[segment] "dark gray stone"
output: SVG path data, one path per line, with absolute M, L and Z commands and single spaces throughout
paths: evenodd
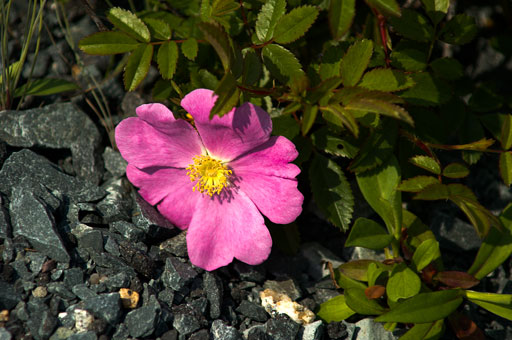
M 164 228 L 173 229 L 175 228 L 173 224 L 159 213 L 156 209 L 144 200 L 137 192 L 133 194 L 136 202 L 134 206 L 132 217 L 132 222 L 139 228 L 144 231 L 147 235 L 153 236 L 158 233 L 159 226 Z
M 153 297 L 147 305 L 138 308 L 130 312 L 126 315 L 125 322 L 128 328 L 129 334 L 134 337 L 145 337 L 149 336 L 154 332 L 159 318 L 160 312 L 160 306 L 157 301 Z
M 31 252 L 26 254 L 26 256 L 30 261 L 29 268 L 32 273 L 38 275 L 41 270 L 43 266 L 47 259 L 48 258 L 44 255 L 37 252 Z
M 237 271 L 239 276 L 241 280 L 251 281 L 254 282 L 261 283 L 265 280 L 266 274 L 266 270 L 264 265 L 253 266 L 246 264 L 242 262 L 236 261 L 233 267 Z
M 110 290 L 117 290 L 121 288 L 129 288 L 130 282 L 133 276 L 130 276 L 128 273 L 124 272 L 120 272 L 109 276 L 105 282 L 105 283 Z
M 118 178 L 124 175 L 126 171 L 127 163 L 123 158 L 119 152 L 115 151 L 110 147 L 106 147 L 103 153 L 103 158 L 105 169 L 113 175 L 113 177 Z
M 221 312 L 223 291 L 223 285 L 221 280 L 216 274 L 209 272 L 205 272 L 203 276 L 203 288 L 206 293 L 206 296 L 210 304 L 210 316 L 213 320 L 219 318 Z
M 105 223 L 122 220 L 129 220 L 131 217 L 132 201 L 128 184 L 126 183 L 124 179 L 114 179 L 102 186 L 107 193 L 107 196 L 97 204 L 97 208 Z
M 125 340 L 129 338 L 129 332 L 127 326 L 123 323 L 119 325 L 118 324 L 116 330 L 112 337 L 112 340 Z
M 104 251 L 103 244 L 103 236 L 100 230 L 91 229 L 85 231 L 78 236 L 78 243 L 80 248 L 88 250 L 91 253 L 100 253 Z
M 110 224 L 112 230 L 118 233 L 127 239 L 131 241 L 137 242 L 143 240 L 145 235 L 143 231 L 135 226 L 135 225 L 129 222 L 125 221 L 115 221 Z
M 87 284 L 83 283 L 82 284 L 78 284 L 72 287 L 72 291 L 79 299 L 84 300 L 91 298 L 93 298 L 97 296 L 97 294 L 89 288 L 88 289 Z
M 53 164 L 43 157 L 27 149 L 22 150 L 14 153 L 5 161 L 0 173 L 0 178 L 3 178 L 0 182 L 0 190 L 10 196 L 12 190 L 17 184 L 22 183 L 25 190 L 30 191 L 42 184 L 52 192 L 56 191 L 62 195 L 67 196 L 74 201 L 79 202 L 88 202 L 97 200 L 101 198 L 105 195 L 105 191 L 89 182 L 82 179 L 67 175 L 62 172 Z
M 0 327 L 0 340 L 10 340 L 12 339 L 12 335 L 11 334 L 6 328 L 2 327 Z
M 173 329 L 171 330 L 170 330 L 161 335 L 160 339 L 163 340 L 177 340 L 178 338 L 178 334 L 177 330 Z
M 62 149 L 63 148 L 70 149 L 73 159 L 73 167 L 76 174 L 80 177 L 98 185 L 102 175 L 103 166 L 100 157 L 96 156 L 95 149 L 99 146 L 101 139 L 98 129 L 89 117 L 70 103 L 59 103 L 39 108 L 22 111 L 0 111 L 0 139 L 5 140 L 9 145 L 19 147 L 27 147 L 42 146 L 48 148 Z
M 203 329 L 202 329 L 190 335 L 189 339 L 187 340 L 209 340 L 209 334 L 207 330 Z
M 98 338 L 96 334 L 92 331 L 88 331 L 86 332 L 80 333 L 76 333 L 67 338 L 67 340 L 97 340 Z
M 35 339 L 46 339 L 50 337 L 57 325 L 58 321 L 56 317 L 52 315 L 48 307 L 42 301 L 38 299 L 34 299 L 27 303 L 27 307 L 29 316 L 27 320 L 27 325 Z
M 57 261 L 66 263 L 70 261 L 70 257 L 55 227 L 55 222 L 54 218 L 42 202 L 30 192 L 28 192 L 19 186 L 13 189 L 10 209 L 13 226 L 13 234 L 25 237 L 36 250 Z
M 481 246 L 481 241 L 472 225 L 463 221 L 449 213 L 445 213 L 441 211 L 433 211 L 434 216 L 432 222 L 432 230 L 436 236 L 436 238 L 440 243 L 440 247 L 453 250 L 454 246 L 464 251 L 477 250 Z
M 242 300 L 241 304 L 240 304 L 236 310 L 239 313 L 255 321 L 262 322 L 266 322 L 268 319 L 268 315 L 263 307 L 260 306 L 254 303 L 247 300 Z
M 121 315 L 122 315 L 121 304 L 119 293 L 111 293 L 107 294 L 103 294 L 93 297 L 84 300 L 85 305 L 85 309 L 92 313 L 95 316 L 103 320 L 112 325 L 116 325 L 120 319 Z
M 193 308 L 187 305 L 180 305 L 173 309 L 174 314 L 173 327 L 178 331 L 180 335 L 186 335 L 191 333 L 197 330 L 201 327 L 200 323 Z
M 52 293 L 57 295 L 64 299 L 69 300 L 76 298 L 76 296 L 61 282 L 51 282 L 47 284 L 47 288 L 49 293 Z
M 347 328 L 343 322 L 330 322 L 326 327 L 327 331 L 327 334 L 329 338 L 334 340 L 339 339 L 344 339 L 348 336 Z
M 266 329 L 265 325 L 254 325 L 244 331 L 244 338 L 248 340 L 274 340 L 269 336 L 271 335 L 266 334 Z
M 4 200 L 1 194 L 0 195 L 0 238 L 4 239 L 12 236 L 12 229 L 9 221 L 9 217 L 7 209 L 4 208 L 3 204 Z
M 162 275 L 162 281 L 166 287 L 172 288 L 173 290 L 178 291 L 186 285 L 190 283 L 198 275 L 197 271 L 193 269 L 191 265 L 182 262 L 176 258 L 167 257 L 166 261 L 164 271 Z
M 165 252 L 181 257 L 186 257 L 187 255 L 187 251 L 186 234 L 187 233 L 184 232 L 180 233 L 176 236 L 165 241 L 161 243 L 160 248 Z
M 174 297 L 174 292 L 173 290 L 169 288 L 166 288 L 158 292 L 158 300 L 167 304 L 167 306 L 171 307 L 173 303 Z
M 74 267 L 69 269 L 64 270 L 64 277 L 63 282 L 68 289 L 72 289 L 75 285 L 81 284 L 85 281 L 84 280 L 83 272 L 81 268 Z
M 291 320 L 289 317 L 283 314 L 279 314 L 276 318 L 269 319 L 266 323 L 266 329 L 267 333 L 275 340 L 290 340 L 294 339 L 297 335 L 300 328 L 300 325 Z
M 214 320 L 211 326 L 210 332 L 213 340 L 243 340 L 242 336 L 239 331 L 235 328 L 231 326 L 226 325 L 223 321 L 219 320 Z
M 114 256 L 120 257 L 121 255 L 118 242 L 117 241 L 115 237 L 112 237 L 112 235 L 108 235 L 104 247 L 106 251 Z
M 21 300 L 21 296 L 15 290 L 14 286 L 0 279 L 0 310 L 10 310 L 14 308 Z

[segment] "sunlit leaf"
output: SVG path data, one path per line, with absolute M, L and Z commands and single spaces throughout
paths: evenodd
M 504 120 L 501 131 L 500 138 L 501 143 L 503 150 L 509 150 L 512 146 L 512 115 L 510 114 L 506 114 Z
M 438 184 L 439 180 L 435 177 L 431 176 L 418 176 L 405 180 L 403 180 L 398 187 L 398 190 L 409 192 L 419 192 L 421 191 L 428 186 L 432 184 Z
M 336 322 L 344 320 L 356 313 L 346 304 L 344 295 L 339 295 L 321 304 L 319 309 L 317 313 L 317 316 L 326 322 Z
M 426 72 L 412 74 L 411 76 L 416 85 L 403 91 L 401 95 L 405 100 L 413 104 L 424 106 L 436 106 L 446 102 L 452 97 L 452 89 L 446 82 Z
M 510 186 L 512 183 L 512 151 L 507 151 L 509 152 L 502 152 L 500 155 L 499 162 L 499 166 L 500 174 L 502 178 L 505 185 Z
M 303 115 L 301 129 L 302 135 L 305 136 L 309 131 L 313 125 L 317 116 L 318 110 L 318 106 L 316 105 L 311 105 L 307 104 L 305 105 L 304 106 Z
M 125 34 L 120 32 L 112 32 L 108 31 L 106 32 L 98 32 L 81 39 L 78 46 L 84 52 L 88 54 L 103 55 L 119 54 L 131 51 L 138 47 L 140 45 L 136 40 Z
M 331 0 L 328 15 L 329 25 L 332 36 L 334 40 L 340 40 L 345 34 L 349 29 L 352 24 L 355 14 L 355 0 Z
M 161 40 L 169 40 L 171 37 L 171 30 L 168 24 L 162 20 L 148 17 L 149 18 L 143 18 L 144 23 L 146 24 L 153 38 Z
M 373 44 L 371 40 L 361 40 L 354 43 L 348 50 L 342 60 L 341 65 L 341 76 L 343 80 L 343 84 L 346 86 L 353 86 L 357 84 L 361 78 L 364 72 L 367 67 L 371 57 L 373 50 Z
M 409 159 L 409 161 L 413 164 L 430 172 L 434 174 L 439 175 L 441 172 L 441 168 L 439 164 L 434 158 L 427 156 L 415 156 Z
M 440 338 L 444 331 L 444 320 L 438 320 L 438 321 L 427 323 L 416 324 L 403 335 L 400 338 L 400 340 L 435 340 Z
M 407 88 L 412 87 L 414 83 L 411 78 L 404 73 L 400 71 L 387 68 L 378 68 L 370 71 L 364 74 L 363 78 L 360 83 L 359 86 L 372 90 L 388 92 L 403 90 Z
M 149 30 L 142 20 L 137 17 L 136 15 L 129 11 L 118 7 L 114 7 L 109 10 L 107 17 L 112 24 L 117 28 L 123 31 L 132 36 L 136 39 L 142 42 L 150 43 L 151 36 Z
M 370 300 L 366 297 L 364 289 L 354 288 L 350 288 L 345 290 L 345 300 L 350 309 L 355 311 L 360 314 L 367 315 L 379 315 L 385 312 L 385 310 L 378 302 L 374 300 Z
M 140 83 L 145 77 L 148 72 L 153 54 L 153 45 L 149 44 L 142 44 L 130 54 L 124 72 L 124 79 L 125 89 L 128 91 L 133 91 Z
M 392 271 L 387 283 L 386 288 L 387 297 L 394 302 L 399 301 L 399 299 L 406 299 L 416 295 L 420 292 L 421 285 L 421 281 L 418 275 L 412 271 L 405 263 L 402 263 L 395 265 Z
M 359 134 L 359 127 L 356 120 L 353 116 L 350 111 L 338 105 L 335 104 L 327 106 L 321 108 L 323 115 L 324 119 L 340 127 L 343 127 L 347 129 L 357 138 Z
M 288 84 L 289 85 L 298 79 L 305 78 L 305 74 L 301 67 L 301 66 L 297 59 L 290 51 L 279 45 L 273 44 L 264 46 L 262 54 L 265 65 L 272 75 L 284 84 Z
M 464 164 L 458 163 L 450 163 L 444 168 L 442 172 L 443 176 L 450 178 L 463 178 L 469 175 L 469 170 Z
M 508 294 L 483 293 L 471 291 L 466 291 L 466 297 L 472 302 L 489 311 L 493 313 L 509 320 L 512 320 L 512 295 Z
M 447 12 L 450 5 L 450 0 L 422 0 L 425 10 L 430 18 L 434 23 L 436 25 L 443 19 Z
M 345 107 L 346 109 L 353 110 L 358 110 L 375 113 L 381 114 L 387 116 L 404 121 L 410 125 L 415 125 L 411 117 L 407 111 L 403 108 L 399 106 L 385 101 L 366 98 L 361 97 L 351 101 Z
M 413 254 L 412 261 L 415 266 L 417 271 L 421 271 L 422 270 L 433 261 L 441 256 L 439 247 L 439 243 L 434 239 L 427 239 L 420 244 L 416 249 Z
M 43 78 L 34 80 L 17 88 L 14 93 L 14 97 L 19 97 L 25 94 L 25 95 L 42 96 L 80 89 L 78 85 L 72 82 L 63 79 L 47 78 Z
M 340 272 L 352 279 L 360 281 L 367 281 L 368 279 L 367 275 L 368 271 L 368 268 L 371 263 L 375 263 L 377 261 L 371 260 L 361 259 L 363 260 L 355 260 L 345 263 L 341 264 L 338 268 Z
M 369 6 L 370 6 L 376 9 L 381 13 L 386 16 L 392 16 L 399 17 L 401 14 L 400 7 L 396 1 L 394 0 L 366 0 Z
M 263 43 L 268 41 L 272 39 L 274 32 L 275 27 L 284 14 L 285 14 L 286 2 L 285 0 L 269 0 L 262 6 L 261 10 L 258 14 L 256 23 L 255 28 L 257 38 L 259 43 Z
M 168 41 L 161 45 L 158 50 L 157 57 L 157 61 L 160 73 L 163 79 L 172 79 L 175 71 L 178 60 L 178 54 L 179 56 L 177 44 L 173 41 Z
M 316 19 L 318 15 L 318 10 L 313 6 L 304 6 L 295 8 L 280 19 L 275 27 L 273 38 L 276 43 L 283 44 L 291 43 L 304 35 Z
M 198 44 L 196 39 L 194 38 L 189 38 L 183 42 L 181 46 L 181 50 L 183 54 L 186 58 L 190 60 L 194 60 L 196 58 L 198 51 Z
M 378 223 L 372 220 L 361 217 L 357 219 L 352 227 L 345 243 L 345 247 L 355 247 L 357 246 L 376 250 L 384 248 L 389 245 L 393 238 L 393 236 L 388 234 L 385 228 L 384 228 Z

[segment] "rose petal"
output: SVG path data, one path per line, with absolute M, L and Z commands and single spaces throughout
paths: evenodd
M 193 156 L 203 154 L 203 147 L 200 139 L 197 133 L 192 126 L 183 120 L 168 121 L 167 123 L 157 127 L 142 119 L 137 117 L 130 117 L 119 123 L 115 130 L 115 137 L 117 145 L 124 159 L 133 165 L 140 169 L 151 167 L 169 167 L 184 168 L 191 164 Z M 156 122 L 157 118 L 153 117 L 152 122 Z M 146 111 L 143 116 L 149 116 Z
M 239 171 L 236 176 L 240 179 L 237 183 L 239 189 L 247 195 L 260 211 L 265 216 L 272 222 L 280 224 L 285 224 L 293 222 L 301 213 L 304 197 L 297 188 L 297 180 L 293 179 L 265 175 L 249 172 Z
M 136 108 L 136 113 L 138 117 L 152 125 L 156 127 L 171 123 L 176 120 L 173 114 L 165 105 L 158 103 L 152 103 L 148 104 L 141 105 Z
M 198 89 L 188 94 L 182 99 L 181 104 L 193 117 L 197 128 L 207 150 L 215 157 L 227 161 L 231 160 L 242 154 L 267 141 L 270 135 L 272 128 L 272 123 L 269 115 L 263 109 L 250 103 L 246 103 L 232 111 L 222 117 L 215 116 L 210 120 L 209 118 L 210 112 L 214 105 L 217 97 L 213 95 L 213 91 L 204 89 Z
M 250 172 L 265 175 L 269 175 L 293 179 L 300 173 L 300 169 L 295 164 L 289 163 L 297 157 L 298 153 L 293 143 L 286 138 L 281 136 L 272 136 L 267 142 L 252 150 L 229 163 L 230 167 L 236 176 L 239 171 Z
M 210 271 L 230 263 L 235 258 L 252 265 L 256 265 L 267 259 L 271 249 L 272 242 L 270 234 L 264 223 L 264 219 L 254 205 L 244 193 L 240 192 L 236 193 L 232 189 L 233 197 L 229 200 L 225 199 L 221 200 L 216 196 L 210 198 L 206 196 L 198 202 L 195 213 L 190 224 L 187 235 L 187 246 L 190 259 L 193 264 Z
M 139 188 L 139 193 L 146 201 L 152 205 L 158 204 L 158 211 L 175 225 L 182 229 L 186 229 L 190 222 L 198 200 L 201 198 L 201 194 L 192 190 L 194 185 L 186 174 L 186 170 L 182 169 L 168 168 L 152 168 L 140 170 L 129 164 L 127 167 L 127 176 L 131 183 Z

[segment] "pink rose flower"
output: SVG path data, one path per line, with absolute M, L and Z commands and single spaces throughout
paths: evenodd
M 137 117 L 126 118 L 115 129 L 116 142 L 123 158 L 127 160 L 127 177 L 139 190 L 140 195 L 149 203 L 157 206 L 160 213 L 181 229 L 187 229 L 187 246 L 190 260 L 195 265 L 210 271 L 228 264 L 235 258 L 253 266 L 266 260 L 270 253 L 272 242 L 262 214 L 275 223 L 284 224 L 293 222 L 302 211 L 303 196 L 297 188 L 296 177 L 301 170 L 291 162 L 299 155 L 295 147 L 287 138 L 271 136 L 272 124 L 270 117 L 263 109 L 247 102 L 220 118 L 216 116 L 210 120 L 209 115 L 217 98 L 211 90 L 197 89 L 184 97 L 180 105 L 194 117 L 195 128 L 185 120 L 175 119 L 172 112 L 161 104 L 148 104 L 137 107 Z

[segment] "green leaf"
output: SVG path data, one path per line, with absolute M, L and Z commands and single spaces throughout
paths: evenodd
M 359 127 L 355 119 L 348 109 L 347 110 L 339 105 L 328 105 L 330 106 L 320 108 L 322 109 L 323 117 L 329 122 L 333 123 L 338 126 L 347 128 L 357 139 L 359 132 Z
M 510 114 L 506 114 L 505 117 L 504 122 L 502 126 L 500 137 L 500 140 L 503 150 L 509 150 L 512 146 L 512 115 Z
M 512 183 L 512 151 L 507 151 L 509 152 L 502 152 L 500 155 L 499 162 L 499 166 L 500 174 L 504 182 L 509 188 Z
M 345 247 L 362 247 L 370 249 L 379 250 L 388 246 L 394 237 L 388 234 L 385 228 L 384 228 L 378 223 L 372 220 L 361 217 L 357 219 L 352 227 L 345 243 Z
M 144 18 L 142 19 L 147 26 L 150 32 L 152 37 L 159 40 L 167 40 L 171 39 L 171 30 L 168 24 L 162 20 L 149 17 L 148 18 Z
M 282 46 L 274 44 L 264 46 L 262 54 L 264 63 L 271 74 L 284 84 L 289 85 L 298 80 L 306 77 L 304 71 L 303 71 L 299 62 L 293 54 Z
M 136 88 L 145 77 L 149 69 L 151 61 L 153 54 L 153 45 L 149 44 L 140 44 L 130 55 L 127 62 L 124 72 L 124 79 L 125 89 L 128 91 L 132 91 L 136 89 Z
M 203 34 L 205 39 L 214 49 L 217 53 L 220 59 L 222 64 L 225 71 L 229 70 L 232 60 L 233 54 L 228 35 L 226 33 L 222 27 L 211 23 L 201 22 L 198 27 Z
M 404 121 L 410 125 L 414 126 L 414 122 L 409 114 L 406 110 L 399 106 L 385 101 L 359 97 L 359 98 L 352 100 L 349 104 L 345 106 L 345 109 L 352 110 L 358 110 L 375 113 L 381 114 L 387 116 Z
M 444 81 L 429 74 L 431 73 L 423 72 L 410 75 L 411 76 L 416 85 L 404 91 L 401 95 L 405 100 L 413 104 L 424 106 L 436 106 L 446 102 L 452 97 L 452 91 L 450 86 Z
M 172 79 L 175 72 L 178 59 L 178 49 L 177 44 L 173 41 L 168 41 L 161 45 L 158 50 L 157 57 L 157 62 L 159 69 L 161 75 L 163 79 Z
M 425 293 L 421 293 L 395 305 L 390 311 L 376 318 L 375 321 L 382 322 L 422 323 L 432 322 L 443 319 L 455 311 L 463 301 L 460 290 L 455 289 Z
M 360 281 L 368 281 L 368 269 L 371 263 L 376 264 L 377 262 L 373 260 L 361 259 L 363 260 L 356 260 L 341 264 L 338 268 L 340 272 L 352 279 Z
M 360 314 L 367 315 L 379 315 L 384 313 L 385 309 L 375 300 L 370 300 L 366 297 L 364 289 L 356 288 L 350 288 L 345 290 L 345 297 L 346 303 L 349 308 Z
M 455 80 L 461 78 L 463 75 L 463 67 L 460 62 L 453 58 L 440 58 L 431 62 L 430 66 L 432 69 L 435 75 L 448 80 Z
M 367 67 L 371 57 L 373 49 L 373 44 L 371 40 L 361 40 L 354 43 L 348 50 L 342 60 L 340 68 L 344 86 L 354 86 L 358 83 Z
M 453 178 L 463 178 L 469 175 L 469 170 L 464 164 L 458 163 L 450 163 L 444 168 L 442 173 L 444 177 Z
M 478 279 L 482 279 L 497 268 L 500 265 L 512 254 L 512 202 L 503 210 L 499 218 L 503 226 L 501 229 L 491 228 L 488 234 L 483 241 L 473 263 L 468 272 Z
M 313 144 L 317 149 L 325 151 L 326 153 L 338 156 L 350 158 L 354 158 L 357 153 L 358 149 L 356 145 L 356 140 L 350 136 L 344 136 L 342 137 L 331 133 L 327 127 L 322 127 L 311 134 L 311 140 Z M 299 126 L 296 123 L 295 126 Z M 273 132 L 275 129 L 274 125 Z M 292 121 L 294 120 L 290 118 Z
M 373 100 L 384 101 L 390 103 L 399 104 L 403 104 L 405 101 L 398 96 L 394 94 L 380 91 L 370 90 L 365 89 L 361 87 L 345 87 L 338 90 L 330 99 L 329 103 L 337 103 L 341 102 L 345 105 L 350 105 L 353 101 L 357 101 L 361 99 L 368 99 Z
M 499 90 L 492 84 L 485 84 L 485 83 L 481 85 L 472 93 L 468 103 L 469 107 L 474 111 L 481 112 L 487 112 L 494 111 L 502 107 L 504 103 L 504 98 L 498 92 Z
M 157 80 L 152 90 L 152 96 L 155 101 L 163 101 L 169 99 L 174 89 L 173 89 L 171 81 L 163 80 L 164 79 L 161 79 Z
M 468 289 L 475 286 L 479 284 L 480 281 L 470 274 L 465 272 L 455 271 L 441 271 L 435 275 L 434 279 L 437 280 L 447 286 L 453 288 L 459 288 Z
M 331 0 L 328 12 L 329 27 L 334 40 L 340 40 L 345 34 L 349 29 L 352 24 L 355 14 L 355 0 Z
M 396 302 L 400 299 L 406 299 L 416 295 L 420 292 L 421 285 L 421 281 L 418 275 L 411 270 L 404 262 L 399 264 L 395 265 L 388 280 L 386 287 L 386 292 L 388 297 L 391 301 Z
M 263 67 L 259 57 L 253 49 L 248 49 L 244 51 L 245 53 L 243 61 L 242 82 L 246 85 L 254 85 L 258 83 L 263 73 Z
M 118 7 L 114 7 L 109 10 L 107 17 L 112 24 L 117 28 L 132 36 L 136 39 L 142 42 L 150 42 L 151 37 L 150 32 L 148 28 L 141 19 L 139 19 L 136 15 L 129 11 Z
M 450 5 L 450 0 L 422 0 L 425 10 L 432 21 L 436 25 L 443 19 L 447 12 Z
M 275 42 L 281 44 L 288 44 L 298 39 L 304 35 L 316 19 L 319 13 L 317 8 L 313 6 L 303 6 L 295 8 L 280 19 L 275 28 L 273 37 Z
M 322 56 L 322 63 L 320 64 L 318 72 L 321 79 L 324 80 L 334 77 L 340 77 L 340 67 L 343 54 L 344 56 L 345 50 L 342 45 L 334 45 L 330 44 L 325 50 Z
M 236 81 L 232 74 L 229 72 L 224 75 L 214 92 L 218 95 L 218 97 L 210 113 L 210 119 L 217 115 L 217 116 L 221 117 L 233 109 L 233 107 L 237 105 L 240 96 L 240 92 L 237 86 Z
M 34 80 L 17 88 L 14 93 L 14 97 L 20 97 L 24 95 L 42 96 L 80 89 L 80 87 L 74 83 L 63 79 L 45 78 Z
M 376 9 L 385 16 L 391 16 L 398 17 L 401 15 L 400 8 L 398 4 L 395 0 L 366 0 L 369 6 Z
M 400 338 L 400 340 L 435 340 L 439 339 L 444 332 L 444 320 L 440 320 L 430 323 L 416 324 L 403 335 Z
M 388 92 L 403 90 L 407 88 L 412 87 L 414 83 L 411 78 L 404 73 L 400 71 L 387 68 L 377 68 L 365 73 L 359 85 L 360 86 L 367 89 Z
M 441 256 L 439 247 L 439 243 L 434 239 L 427 239 L 418 246 L 414 252 L 412 259 L 417 271 L 419 272 L 432 262 Z
M 304 105 L 303 114 L 301 127 L 301 131 L 303 136 L 307 135 L 307 134 L 313 125 L 316 119 L 318 110 L 318 106 L 316 105 L 312 105 L 306 104 Z
M 344 295 L 339 295 L 321 304 L 319 309 L 316 315 L 327 323 L 334 322 L 338 322 L 346 319 L 355 314 L 356 312 L 351 309 L 346 303 Z
M 128 52 L 133 50 L 139 46 L 139 44 L 136 40 L 125 34 L 120 32 L 98 32 L 81 39 L 78 45 L 81 50 L 87 54 L 104 55 L 118 54 Z
M 274 32 L 275 27 L 284 14 L 285 14 L 286 2 L 285 0 L 269 0 L 262 6 L 261 10 L 258 15 L 255 27 L 256 35 L 260 44 L 268 41 L 272 39 Z
M 336 281 L 338 285 L 344 289 L 345 291 L 351 288 L 354 288 L 359 289 L 364 291 L 367 287 L 368 286 L 359 281 L 353 279 L 344 274 L 343 271 L 338 268 L 334 270 L 335 278 Z
M 272 118 L 272 127 L 273 125 L 272 131 L 273 135 L 278 136 L 283 136 L 291 140 L 298 135 L 300 131 L 300 127 L 298 123 L 289 115 L 280 115 Z
M 356 174 L 357 183 L 364 197 L 369 204 L 381 217 L 384 221 L 390 234 L 394 235 L 397 239 L 400 233 L 402 222 L 401 193 L 396 189 L 400 181 L 400 167 L 396 158 L 392 155 L 385 163 L 374 169 L 361 173 Z
M 211 15 L 215 17 L 220 17 L 228 15 L 237 10 L 240 8 L 240 3 L 237 2 L 232 0 L 214 0 L 212 4 Z
M 382 129 L 376 130 L 367 138 L 360 150 L 358 155 L 350 165 L 349 169 L 357 174 L 357 173 L 361 173 L 374 168 L 384 163 L 390 156 L 393 152 L 394 146 L 395 145 L 398 131 L 398 127 L 395 121 L 390 120 L 383 123 Z
M 435 184 L 439 184 L 439 180 L 435 177 L 429 176 L 417 176 L 412 178 L 402 181 L 398 187 L 398 190 L 402 191 L 411 192 L 419 192 L 430 185 Z
M 420 43 L 403 39 L 394 47 L 390 57 L 392 66 L 406 71 L 420 71 L 424 70 L 427 66 L 428 58 L 428 51 L 425 47 L 425 44 Z
M 352 191 L 348 182 L 341 168 L 333 161 L 317 153 L 313 159 L 309 172 L 310 181 L 314 199 L 317 205 L 332 223 L 344 231 L 348 230 L 350 221 L 352 216 L 354 201 Z
M 508 294 L 503 294 L 483 293 L 470 291 L 466 291 L 466 296 L 470 301 L 493 313 L 509 320 L 512 320 L 512 295 Z
M 184 56 L 188 59 L 193 61 L 196 57 L 198 52 L 198 44 L 196 39 L 194 38 L 189 38 L 183 42 L 181 46 L 181 50 Z
M 422 42 L 428 42 L 432 41 L 434 34 L 434 30 L 426 18 L 422 15 L 416 10 L 408 9 L 406 8 L 402 10 L 402 17 L 390 18 L 390 22 L 396 32 L 400 35 L 406 38 Z
M 428 171 L 437 175 L 441 174 L 441 168 L 438 162 L 434 158 L 427 156 L 423 156 L 419 155 L 413 157 L 409 159 L 410 162 L 415 165 Z
M 477 27 L 474 18 L 465 14 L 459 14 L 450 19 L 446 24 L 440 32 L 440 39 L 445 42 L 450 44 L 461 45 L 468 43 L 474 38 L 477 32 Z

